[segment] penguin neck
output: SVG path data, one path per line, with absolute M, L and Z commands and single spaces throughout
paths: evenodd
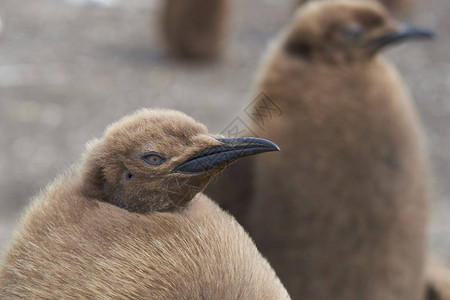
M 320 66 L 328 68 L 333 68 L 341 70 L 361 70 L 372 67 L 370 66 L 380 63 L 381 59 L 381 55 L 376 54 L 369 56 L 347 56 L 344 54 L 337 55 L 331 56 L 321 56 L 308 60 L 309 66 Z
M 294 44 L 285 41 L 281 49 L 282 53 L 297 60 L 304 61 L 305 63 L 320 64 L 325 64 L 329 66 L 337 65 L 338 66 L 360 64 L 366 63 L 373 59 L 378 53 L 370 54 L 362 49 L 336 49 L 325 46 L 323 47 L 319 45 L 318 47 L 310 46 L 306 49 Z

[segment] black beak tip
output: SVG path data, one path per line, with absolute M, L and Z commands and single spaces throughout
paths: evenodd
M 276 144 L 270 141 L 267 141 L 271 144 L 268 148 L 272 150 L 270 151 L 279 151 L 281 150 L 279 146 Z
M 437 34 L 436 32 L 429 30 L 424 34 L 428 37 L 431 38 L 436 38 Z

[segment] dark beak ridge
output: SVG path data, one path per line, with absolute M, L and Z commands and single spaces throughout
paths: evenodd
M 390 33 L 382 36 L 372 41 L 371 44 L 376 47 L 379 48 L 398 42 L 405 40 L 412 39 L 430 39 L 436 36 L 433 31 L 426 29 L 412 26 L 405 24 L 401 24 L 396 32 Z
M 196 174 L 205 172 L 223 167 L 231 163 L 240 158 L 270 151 L 278 151 L 280 150 L 278 146 L 272 142 L 264 139 L 256 138 L 249 138 L 246 137 L 242 138 L 216 138 L 223 144 L 205 149 L 198 152 L 172 170 L 171 173 Z

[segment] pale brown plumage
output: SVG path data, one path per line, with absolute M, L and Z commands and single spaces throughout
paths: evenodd
M 221 142 L 208 135 L 205 127 L 179 112 L 161 110 L 143 110 L 111 126 L 103 138 L 92 143 L 80 164 L 58 179 L 35 199 L 28 209 L 2 262 L 0 272 L 0 299 L 252 299 L 289 299 L 288 294 L 265 259 L 260 255 L 250 238 L 234 219 L 201 193 L 196 194 L 220 168 L 206 172 L 207 175 L 173 173 L 167 174 L 162 170 L 170 170 L 192 152 Z M 158 166 L 148 164 L 140 159 L 140 153 L 150 151 L 164 153 L 166 161 Z M 174 183 L 166 179 L 178 177 L 181 181 Z M 171 200 L 169 205 L 158 199 Z M 165 194 L 161 191 L 165 188 L 171 189 Z M 132 172 L 133 176 L 131 181 L 127 172 Z M 190 176 L 196 180 L 184 180 Z M 140 202 L 152 202 L 148 206 Z M 186 194 L 194 198 L 185 199 Z M 159 186 L 159 191 L 151 186 Z M 131 190 L 128 184 L 135 185 Z M 155 161 L 156 157 L 147 157 Z
M 422 133 L 408 94 L 397 72 L 377 53 L 389 36 L 400 29 L 379 4 L 360 1 L 324 1 L 310 2 L 300 9 L 292 22 L 270 49 L 259 75 L 257 93 L 264 92 L 284 111 L 281 117 L 265 118 L 264 131 L 254 124 L 253 128 L 259 135 L 274 140 L 283 150 L 264 162 L 257 157 L 253 157 L 252 184 L 248 189 L 238 188 L 253 197 L 243 199 L 222 185 L 211 191 L 217 201 L 228 203 L 232 210 L 234 205 L 227 202 L 227 196 L 245 201 L 244 209 L 236 213 L 238 220 L 249 232 L 262 254 L 266 256 L 291 295 L 293 299 L 355 299 L 397 299 L 408 300 L 421 299 L 424 294 L 424 265 L 425 235 L 428 212 L 427 185 L 427 165 Z M 221 179 L 233 176 L 233 172 L 239 172 L 237 165 L 229 170 Z M 254 114 L 262 108 L 254 106 Z
M 170 53 L 176 56 L 185 58 L 208 59 L 217 57 L 222 51 L 223 45 L 229 28 L 230 6 L 232 0 L 165 0 L 162 15 L 162 34 L 167 48 Z

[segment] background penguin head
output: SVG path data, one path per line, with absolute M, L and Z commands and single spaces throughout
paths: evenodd
M 337 63 L 345 63 L 357 61 L 364 61 L 372 58 L 384 47 L 403 40 L 415 38 L 429 38 L 434 35 L 431 31 L 402 24 L 392 19 L 381 5 L 375 2 L 352 0 L 322 0 L 308 3 L 299 9 L 292 23 L 288 29 L 285 42 L 285 49 L 288 54 L 301 57 L 310 60 L 316 60 Z
M 143 109 L 112 124 L 106 131 L 102 139 L 92 142 L 85 155 L 81 170 L 81 188 L 85 196 L 108 202 L 133 212 L 146 213 L 152 211 L 165 211 L 185 206 L 196 194 L 204 189 L 212 177 L 238 158 L 264 152 L 279 150 L 276 145 L 266 140 L 255 138 L 238 138 L 234 139 L 216 138 L 208 134 L 206 127 L 180 112 L 168 110 L 153 110 Z

